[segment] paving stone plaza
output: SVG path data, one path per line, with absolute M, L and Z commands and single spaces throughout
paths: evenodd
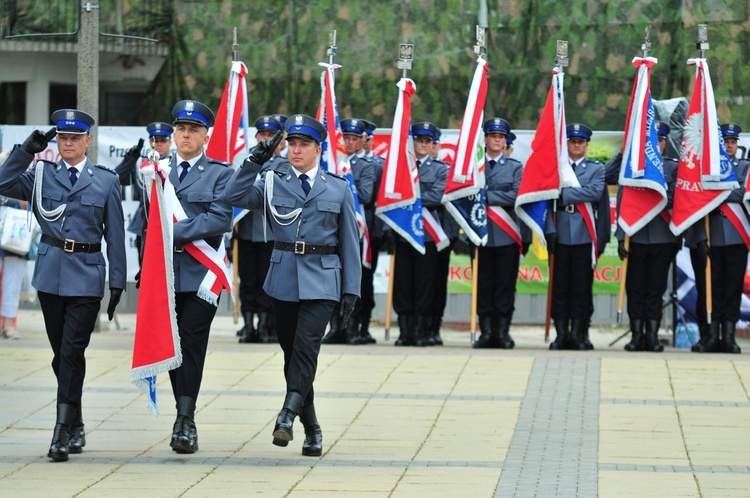
M 316 406 L 323 431 L 324 453 L 320 458 L 301 457 L 302 426 L 295 425 L 295 438 L 286 449 L 271 445 L 273 422 L 283 401 L 282 354 L 278 345 L 238 345 L 231 317 L 219 316 L 215 319 L 196 417 L 200 450 L 194 455 L 177 455 L 168 447 L 175 411 L 167 374 L 158 378 L 160 417 L 155 417 L 145 408 L 145 397 L 129 383 L 134 314 L 118 315 L 119 326 L 92 336 L 83 401 L 88 446 L 64 463 L 51 463 L 46 456 L 54 424 L 56 383 L 49 364 L 51 357 L 39 310 L 22 310 L 18 316 L 22 340 L 0 342 L 0 495 L 10 497 L 310 497 L 350 496 L 381 497 L 611 497 L 718 497 L 750 495 L 750 340 L 737 341 L 746 353 L 700 355 L 669 347 L 661 354 L 623 352 L 625 340 L 608 347 L 623 329 L 592 329 L 593 352 L 548 351 L 541 327 L 512 327 L 516 350 L 472 350 L 467 332 L 443 330 L 444 347 L 398 348 L 383 340 L 382 326 L 373 332 L 380 344 L 369 346 L 323 346 L 316 383 Z

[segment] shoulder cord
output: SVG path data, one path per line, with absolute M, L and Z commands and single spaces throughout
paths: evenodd
M 265 196 L 267 200 L 264 204 L 264 212 L 263 216 L 264 220 L 264 240 L 267 241 L 266 233 L 267 227 L 266 218 L 267 220 L 267 212 L 269 208 L 275 222 L 282 226 L 292 225 L 302 212 L 302 208 L 297 208 L 286 214 L 279 214 L 272 202 L 274 189 L 274 171 L 270 170 L 266 172 L 265 192 Z M 290 220 L 285 223 L 279 220 Z
M 63 204 L 52 210 L 44 210 L 42 203 L 42 189 L 44 164 L 41 160 L 36 163 L 35 176 L 31 197 L 32 201 L 32 212 L 33 210 L 33 205 L 36 205 L 39 214 L 45 221 L 52 222 L 57 221 L 64 212 L 68 204 Z

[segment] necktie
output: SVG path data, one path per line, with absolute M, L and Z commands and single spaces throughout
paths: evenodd
M 309 177 L 305 174 L 301 174 L 299 177 L 300 183 L 301 181 L 301 186 L 306 196 L 308 195 L 311 189 L 311 187 L 308 181 Z
M 420 162 L 422 161 L 418 160 L 416 162 L 417 167 L 420 167 L 422 163 Z
M 76 184 L 77 178 L 77 169 L 73 167 L 72 167 L 70 168 L 69 169 L 69 175 L 70 181 L 73 186 Z
M 495 160 L 490 160 L 488 163 L 491 169 L 496 165 L 497 161 Z
M 577 163 L 576 162 L 572 162 L 571 166 L 573 171 L 574 172 L 575 172 L 577 165 Z
M 190 165 L 187 161 L 180 162 L 180 166 L 182 167 L 182 170 L 179 176 L 179 182 L 181 183 L 189 171 Z

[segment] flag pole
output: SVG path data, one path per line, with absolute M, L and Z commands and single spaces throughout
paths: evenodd
M 478 246 L 475 246 L 473 262 L 472 263 L 472 283 L 471 306 L 470 329 L 470 339 L 472 345 L 475 342 L 477 326 L 477 315 L 478 283 L 479 257 Z M 484 58 L 487 51 L 486 46 L 486 33 L 487 27 L 483 26 L 477 25 L 475 34 L 476 40 L 476 44 L 474 47 L 474 51 L 477 56 L 477 61 Z
M 624 299 L 628 266 L 628 258 L 627 256 L 622 260 L 620 286 L 618 299 L 617 318 L 617 323 L 621 323 L 622 321 Z M 651 45 L 650 41 L 651 31 L 651 25 L 648 25 L 645 29 L 644 42 L 641 47 L 644 59 L 649 56 Z M 625 233 L 624 242 L 624 246 L 626 253 L 630 250 L 630 236 Z
M 709 255 L 707 253 L 706 260 L 705 276 L 706 296 L 706 318 L 707 324 L 711 324 L 712 320 L 712 287 L 711 260 Z M 699 51 L 701 60 L 706 58 L 706 52 L 709 48 L 706 24 L 698 24 L 698 39 L 696 47 Z M 707 239 L 707 244 L 710 249 L 710 236 L 709 217 L 707 214 L 704 218 L 705 228 Z
M 385 329 L 385 339 L 389 340 L 390 334 L 394 283 L 395 279 L 395 260 L 397 256 L 396 246 L 394 242 L 394 248 L 391 256 L 389 282 L 386 306 Z M 414 48 L 414 44 L 403 43 L 399 45 L 399 53 L 397 61 L 397 68 L 402 70 L 402 78 L 408 78 L 407 71 L 412 69 Z M 394 234 L 394 237 L 398 235 Z
M 232 242 L 232 250 L 233 286 L 239 297 L 239 263 L 238 230 L 237 223 L 234 226 L 234 235 Z M 239 47 L 237 39 L 237 28 L 233 27 L 233 41 L 232 46 L 233 62 L 239 61 Z M 238 324 L 240 299 L 238 298 L 233 300 L 233 324 Z
M 547 303 L 545 319 L 545 330 L 544 339 L 545 343 L 549 343 L 549 335 L 551 323 L 551 316 L 554 275 L 554 254 L 548 254 L 548 282 Z M 555 64 L 559 69 L 561 76 L 564 72 L 564 67 L 569 66 L 568 49 L 568 41 L 564 40 L 557 40 L 556 49 Z M 553 200 L 552 223 L 556 227 L 557 219 L 557 201 Z

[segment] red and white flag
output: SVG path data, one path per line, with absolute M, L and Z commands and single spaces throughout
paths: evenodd
M 248 143 L 246 139 L 249 135 L 248 130 L 248 100 L 246 78 L 248 71 L 244 63 L 238 61 L 234 61 L 231 68 L 230 75 L 225 87 L 206 151 L 206 156 L 231 164 L 238 153 L 243 151 L 249 155 Z
M 675 235 L 679 235 L 700 219 L 721 205 L 731 193 L 732 189 L 739 187 L 732 165 L 724 146 L 716 111 L 713 90 L 707 63 L 705 59 L 690 59 L 687 64 L 696 66 L 696 80 L 687 115 L 684 129 L 674 197 L 670 228 Z
M 179 367 L 182 362 L 182 357 L 175 310 L 173 257 L 173 229 L 171 207 L 164 197 L 164 183 L 168 183 L 169 167 L 163 168 L 167 163 L 158 164 L 158 154 L 154 162 L 144 162 L 141 166 L 141 171 L 146 179 L 149 195 L 149 226 L 146 232 L 138 300 L 131 372 L 131 382 L 145 392 L 148 396 L 147 406 L 154 415 L 159 415 L 156 395 L 156 375 Z

